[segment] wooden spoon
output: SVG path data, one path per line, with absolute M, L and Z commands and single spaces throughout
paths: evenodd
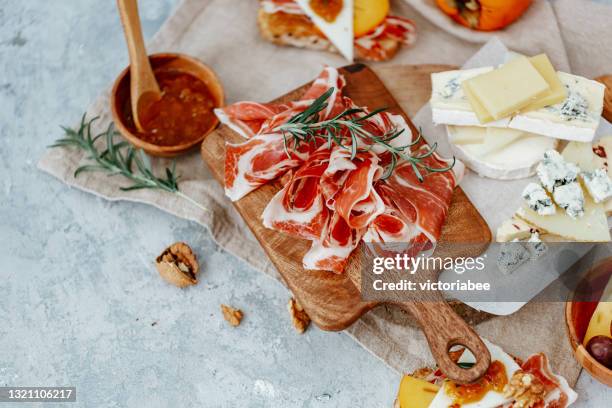
M 602 83 L 606 86 L 604 98 L 604 104 L 602 116 L 611 123 L 612 121 L 612 75 L 604 75 L 595 79 Z
M 140 132 L 144 131 L 142 119 L 152 104 L 161 98 L 161 92 L 155 77 L 145 48 L 138 11 L 137 0 L 117 0 L 118 7 L 125 35 L 128 48 L 130 63 L 130 93 L 132 113 L 136 127 Z

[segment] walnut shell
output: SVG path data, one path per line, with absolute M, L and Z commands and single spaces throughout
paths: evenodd
M 188 245 L 182 242 L 177 242 L 164 250 L 156 259 L 156 266 L 161 277 L 168 282 L 178 287 L 182 288 L 193 285 L 197 283 L 197 276 L 199 272 L 199 267 L 196 256 Z

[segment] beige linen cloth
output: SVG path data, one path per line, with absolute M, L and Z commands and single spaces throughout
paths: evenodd
M 149 52 L 181 52 L 198 57 L 215 69 L 224 85 L 228 103 L 243 100 L 268 101 L 312 79 L 324 65 L 341 66 L 347 64 L 341 57 L 328 53 L 274 46 L 260 39 L 255 21 L 258 6 L 256 0 L 184 0 L 149 44 Z M 196 151 L 181 158 L 176 165 L 181 176 L 180 190 L 211 210 L 206 213 L 175 195 L 149 190 L 123 192 L 118 189 L 127 182 L 120 177 L 111 177 L 98 173 L 83 173 L 76 180 L 73 176 L 74 169 L 85 159 L 81 152 L 67 149 L 51 149 L 40 159 L 39 168 L 70 185 L 111 200 L 127 200 L 147 203 L 179 217 L 195 221 L 208 228 L 218 243 L 229 252 L 243 259 L 254 268 L 278 277 L 273 267 L 224 194 L 222 188 L 213 178 Z M 554 5 L 543 0 L 535 3 L 520 21 L 505 31 L 497 33 L 510 48 L 529 54 L 547 52 L 558 68 L 589 76 L 612 72 L 612 42 L 603 39 L 612 34 L 612 30 L 606 26 L 612 19 L 612 8 L 587 1 L 556 0 Z M 543 351 L 551 357 L 553 368 L 574 384 L 579 373 L 579 366 L 574 361 L 565 335 L 562 304 L 532 302 L 511 316 L 494 318 L 475 327 L 479 333 L 515 355 L 525 357 L 531 353 Z M 413 19 L 417 25 L 419 36 L 414 48 L 402 50 L 389 64 L 443 63 L 460 65 L 491 38 L 491 34 L 475 33 L 454 25 L 433 7 L 433 1 L 395 0 L 393 12 Z M 423 335 L 419 330 L 393 321 L 379 311 L 368 313 L 346 331 L 367 349 L 399 372 L 407 372 L 433 362 Z M 102 131 L 111 121 L 107 90 L 88 108 L 88 117 L 101 116 L 93 130 Z M 159 169 L 168 164 L 166 160 L 154 160 L 154 166 Z

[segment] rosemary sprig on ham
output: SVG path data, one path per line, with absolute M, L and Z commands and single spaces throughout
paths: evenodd
M 451 170 L 455 163 L 455 157 L 449 166 L 442 168 L 433 168 L 424 163 L 424 159 L 434 154 L 437 148 L 437 143 L 427 147 L 424 152 L 417 154 L 411 154 L 411 148 L 421 142 L 422 136 L 420 130 L 417 137 L 409 143 L 401 146 L 394 146 L 392 141 L 398 138 L 406 129 L 393 128 L 381 135 L 376 135 L 365 128 L 366 121 L 384 112 L 387 108 L 382 108 L 369 112 L 361 108 L 349 108 L 326 120 L 320 120 L 320 113 L 328 107 L 328 101 L 336 89 L 332 87 L 315 100 L 307 109 L 293 116 L 285 123 L 277 126 L 274 130 L 283 134 L 285 151 L 290 157 L 290 145 L 295 150 L 301 143 L 316 143 L 317 139 L 324 139 L 330 147 L 334 144 L 351 151 L 351 160 L 361 151 L 367 151 L 377 146 L 390 154 L 391 159 L 381 179 L 386 179 L 390 177 L 398 163 L 405 161 L 410 163 L 419 181 L 424 181 L 421 169 L 430 172 L 445 172 Z

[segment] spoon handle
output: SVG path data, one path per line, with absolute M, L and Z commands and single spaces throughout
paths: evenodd
M 161 96 L 160 90 L 156 80 L 146 51 L 139 17 L 137 0 L 117 0 L 118 7 L 127 43 L 130 61 L 130 88 L 132 112 L 136 126 L 139 130 L 143 130 L 141 119 L 143 114 L 151 103 L 159 99 Z

